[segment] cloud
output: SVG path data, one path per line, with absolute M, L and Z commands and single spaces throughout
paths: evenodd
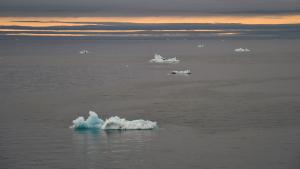
M 168 15 L 188 15 L 223 14 L 262 14 L 266 13 L 270 14 L 295 13 L 300 13 L 300 3 L 295 0 L 264 0 L 260 1 L 238 0 L 225 0 L 221 1 L 213 0 L 204 0 L 200 1 L 192 0 L 184 0 L 186 1 L 178 0 L 133 0 L 84 0 L 84 4 L 82 0 L 53 0 L 49 1 L 33 0 L 5 0 L 1 2 L 0 11 L 0 15 L 33 15 L 37 16 L 41 15 L 60 16 L 92 15 L 113 16 L 133 16 Z

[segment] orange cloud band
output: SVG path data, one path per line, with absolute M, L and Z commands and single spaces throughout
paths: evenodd
M 165 24 L 176 23 L 227 23 L 250 24 L 300 24 L 300 14 L 295 14 L 293 15 L 269 15 L 247 16 L 184 16 L 186 17 L 180 16 L 170 16 L 148 17 L 0 17 L 0 25 L 3 26 L 13 25 L 24 26 L 32 26 L 36 27 L 51 26 L 65 26 L 84 25 L 88 25 L 85 23 L 80 23 L 81 22 L 124 22 L 135 23 L 156 24 L 160 24 L 167 23 Z M 38 22 L 15 22 L 17 21 L 40 21 Z M 78 24 L 72 22 L 80 22 Z

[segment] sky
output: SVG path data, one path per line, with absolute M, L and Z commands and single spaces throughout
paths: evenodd
M 68 17 L 77 16 L 181 16 L 226 15 L 282 15 L 300 13 L 300 0 L 1 0 L 0 11 L 0 16 L 70 16 Z
M 101 37 L 114 36 L 155 36 L 159 33 L 166 36 L 189 36 L 192 34 L 200 37 L 208 35 L 219 36 L 232 36 L 236 35 L 245 36 L 250 36 L 263 33 L 270 37 L 275 37 L 284 31 L 292 37 L 296 35 L 300 36 L 299 28 L 300 22 L 300 0 L 1 0 L 0 7 L 0 37 L 13 36 L 97 36 Z M 262 27 L 257 25 L 292 25 L 287 31 L 285 27 Z M 255 27 L 241 27 L 233 24 L 250 25 L 256 25 Z M 230 30 L 225 26 L 223 24 L 230 24 Z M 260 31 L 267 29 L 268 33 Z M 206 25 L 204 24 L 212 24 L 215 26 Z

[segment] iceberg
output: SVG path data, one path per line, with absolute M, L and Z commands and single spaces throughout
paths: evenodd
M 192 72 L 188 69 L 186 70 L 180 71 L 176 71 L 176 70 L 171 72 L 171 74 L 185 75 L 190 75 L 191 73 Z
M 92 111 L 89 111 L 89 116 L 86 120 L 81 116 L 73 120 L 73 124 L 70 128 L 77 129 L 94 129 L 113 130 L 146 130 L 153 129 L 157 127 L 157 122 L 153 122 L 153 121 L 138 119 L 140 120 L 134 120 L 130 121 L 123 118 L 117 117 L 119 116 L 114 116 L 109 118 L 104 121 L 98 117 L 98 114 Z
M 83 54 L 88 54 L 89 52 L 90 51 L 83 49 L 85 50 L 82 50 L 78 53 Z
M 93 112 L 94 111 L 89 111 L 89 116 L 85 121 L 84 117 L 81 116 L 79 117 L 74 120 L 73 119 L 73 124 L 72 128 L 81 129 L 86 129 L 91 128 L 89 129 L 96 128 L 101 128 L 101 127 L 104 123 L 104 121 L 98 117 L 97 113 Z
M 138 130 L 147 129 L 152 129 L 156 127 L 158 123 L 147 120 L 141 120 L 143 119 L 129 121 L 123 118 L 119 118 L 118 116 L 113 116 L 115 117 L 110 117 L 109 119 L 105 120 L 104 125 L 103 123 L 102 129 L 115 129 L 119 130 L 134 129 L 140 129 Z
M 238 48 L 233 51 L 237 52 L 249 52 L 251 51 L 247 48 Z
M 202 44 L 197 45 L 198 48 L 204 48 L 204 45 Z
M 177 57 L 171 58 L 165 58 L 158 54 L 155 54 L 153 59 L 150 60 L 151 63 L 171 63 L 175 64 L 180 62 L 181 61 L 176 58 Z

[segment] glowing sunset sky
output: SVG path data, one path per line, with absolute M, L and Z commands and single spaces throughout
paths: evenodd
M 218 14 L 235 14 L 239 15 L 256 14 L 262 15 L 266 14 L 270 15 L 279 14 L 285 14 L 300 13 L 300 4 L 299 0 L 1 0 L 0 11 L 0 16 L 198 16 Z
M 183 24 L 230 24 L 255 25 L 293 25 L 300 24 L 300 2 L 297 0 L 268 0 L 260 1 L 238 0 L 225 0 L 221 1 L 213 0 L 203 0 L 199 1 L 193 0 L 104 0 L 53 0 L 49 1 L 35 0 L 2 0 L 0 8 L 0 35 L 34 35 L 38 36 L 45 35 L 49 36 L 70 35 L 79 36 L 102 35 L 104 33 L 138 33 L 142 34 L 148 31 L 166 33 L 174 32 L 215 33 L 218 35 L 232 35 L 237 34 L 238 28 L 224 31 L 222 27 L 209 28 L 209 30 L 200 26 L 193 28 L 187 27 Z M 172 24 L 182 24 L 177 27 L 173 27 L 171 31 L 168 27 Z M 150 27 L 161 23 L 162 27 Z M 111 27 L 109 27 L 109 23 L 118 23 Z M 134 26 L 125 27 L 129 24 L 136 24 Z M 145 24 L 148 28 L 142 27 L 141 24 Z M 163 27 L 162 23 L 169 26 Z M 245 27 L 243 31 L 247 31 Z
M 142 23 L 218 23 L 262 24 L 296 24 L 300 23 L 300 0 L 263 0 L 259 1 L 239 0 L 223 0 L 221 1 L 215 0 L 128 0 L 53 0 L 49 1 L 41 0 L 2 0 L 0 7 L 0 25 L 46 26 L 56 26 L 60 21 L 59 25 L 64 26 L 69 26 L 73 24 L 65 22 L 119 22 Z M 41 21 L 45 23 L 37 22 L 11 22 L 14 21 Z M 50 21 L 56 21 L 51 23 Z
M 169 23 L 227 23 L 250 24 L 300 24 L 300 15 L 295 14 L 293 15 L 266 15 L 244 16 L 183 16 L 171 16 L 149 17 L 151 16 L 143 17 L 90 17 L 0 17 L 0 25 L 5 26 L 11 25 L 26 26 L 61 26 L 84 25 L 87 23 L 90 24 L 94 22 L 108 22 L 143 23 L 149 24 L 154 23 L 154 24 Z

